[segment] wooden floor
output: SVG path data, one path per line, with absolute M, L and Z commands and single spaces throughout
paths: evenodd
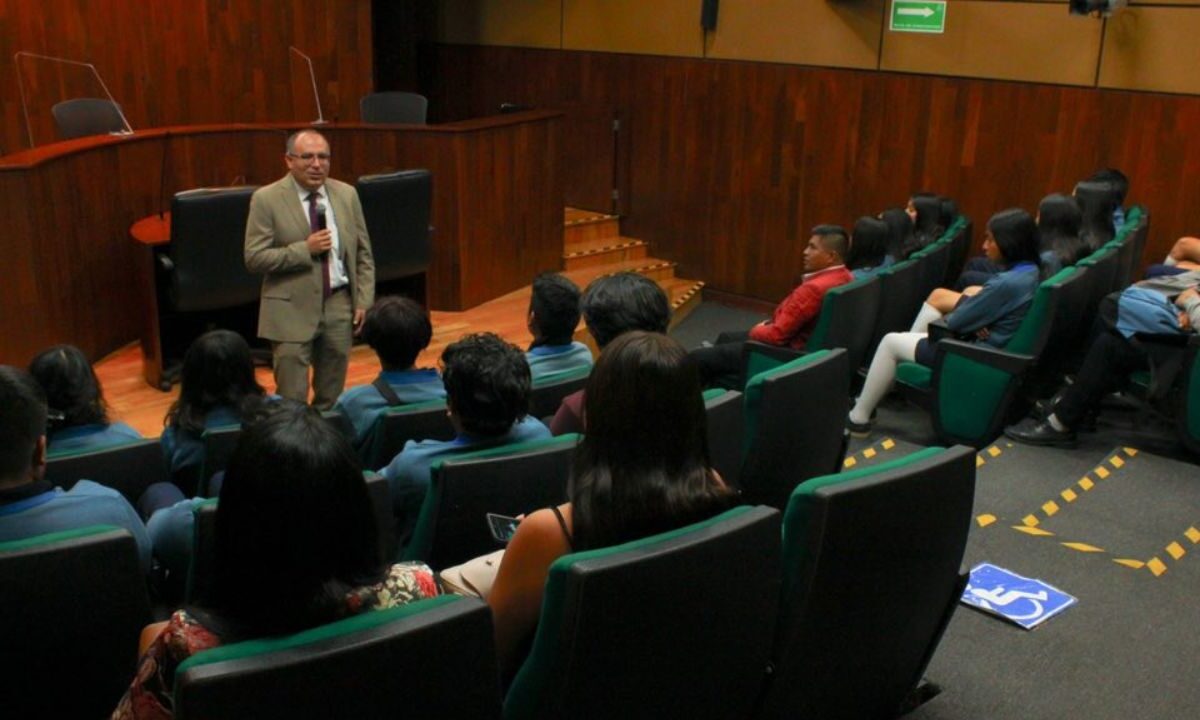
M 624 270 L 636 271 L 654 279 L 667 293 L 673 308 L 673 323 L 680 320 L 699 304 L 703 282 L 676 278 L 674 263 L 653 258 L 645 241 L 619 236 L 619 217 L 568 208 L 564 220 L 564 250 L 561 270 L 582 288 L 597 277 Z M 166 394 L 146 384 L 141 375 L 142 354 L 136 341 L 100 361 L 94 366 L 109 404 L 111 419 L 125 421 L 149 438 L 160 434 L 166 412 L 178 394 L 178 385 Z M 444 347 L 467 333 L 490 331 L 523 348 L 533 340 L 525 325 L 531 288 L 527 286 L 465 311 L 457 312 L 432 311 L 431 316 L 434 331 L 431 345 L 418 357 L 418 366 L 435 367 Z M 372 382 L 380 369 L 379 362 L 369 347 L 357 344 L 351 353 L 346 387 Z M 269 369 L 261 368 L 257 371 L 259 382 L 270 392 L 274 391 L 274 379 Z M 576 337 L 590 343 L 582 322 Z

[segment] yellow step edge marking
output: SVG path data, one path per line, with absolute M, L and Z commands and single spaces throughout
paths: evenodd
M 1037 536 L 1053 536 L 1054 533 L 1034 527 L 1024 526 L 1012 526 L 1014 530 L 1027 534 Z
M 997 457 L 1001 454 L 1001 450 L 997 446 L 993 445 L 987 449 L 987 453 L 993 458 Z
M 1035 527 L 1039 524 L 1039 520 L 1035 515 L 1031 514 L 1026 516 L 1022 519 L 1023 524 L 1028 527 Z
M 1078 486 L 1082 488 L 1085 492 L 1093 488 L 1095 483 L 1089 478 L 1085 476 L 1078 481 Z
M 862 453 L 863 457 L 867 459 L 873 458 L 877 453 L 873 448 L 866 448 Z
M 1126 447 L 1123 450 L 1127 456 L 1132 457 L 1136 456 L 1138 454 L 1138 450 L 1134 448 Z
M 850 468 L 857 464 L 857 460 L 853 457 L 849 457 L 844 460 L 844 468 Z
M 1060 543 L 1065 547 L 1082 552 L 1090 553 L 1105 552 L 1103 549 L 1089 544 L 1078 542 L 1065 542 Z
M 1059 511 L 1059 507 L 1054 501 L 1048 501 L 1042 505 L 1042 509 L 1048 517 L 1052 516 Z
M 1060 495 L 1063 499 L 1065 501 L 1069 503 L 1074 501 L 1078 496 L 1074 491 L 1069 488 L 1061 492 Z
M 886 438 L 881 443 L 882 447 L 886 450 L 890 450 L 895 447 L 895 442 L 890 438 Z
M 986 464 L 982 457 L 977 456 L 977 460 L 976 465 L 977 468 L 981 467 Z
M 1146 566 L 1156 577 L 1160 576 L 1168 570 L 1166 566 L 1159 558 L 1155 557 L 1146 562 Z
M 1142 569 L 1147 564 L 1144 562 L 1139 560 L 1129 559 L 1113 559 L 1113 562 L 1123 566 L 1135 569 Z
M 1191 527 L 1183 534 L 1194 544 L 1200 543 L 1200 531 L 1195 527 Z
M 1110 473 L 1107 469 L 1102 466 L 1098 466 L 1093 471 L 1096 476 L 1101 479 L 1105 479 L 1109 477 Z
M 1124 461 L 1118 456 L 1114 455 L 1109 461 L 1111 465 L 1115 468 L 1119 468 L 1124 465 Z
M 982 514 L 977 517 L 976 520 L 980 528 L 986 527 L 996 522 L 997 518 L 993 515 L 989 514 Z
M 1165 549 L 1168 554 L 1176 561 L 1180 560 L 1186 553 L 1186 550 L 1177 542 L 1171 542 Z

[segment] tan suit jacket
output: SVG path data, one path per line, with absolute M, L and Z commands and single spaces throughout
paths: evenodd
M 298 184 L 288 175 L 280 180 L 256 191 L 252 196 L 245 237 L 244 258 L 249 272 L 263 274 L 258 333 L 260 337 L 277 342 L 306 342 L 314 339 L 322 312 L 322 264 L 319 257 L 311 256 L 304 242 L 311 233 L 308 215 L 297 194 Z M 349 281 L 354 310 L 370 308 L 374 298 L 374 267 L 369 239 L 361 205 L 354 186 L 328 178 L 325 185 L 337 225 L 340 250 Z

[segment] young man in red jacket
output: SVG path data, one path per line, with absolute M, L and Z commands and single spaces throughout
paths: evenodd
M 832 288 L 851 282 L 854 278 L 844 265 L 844 259 L 849 247 L 849 239 L 845 229 L 835 225 L 819 225 L 814 228 L 804 252 L 804 280 L 776 308 L 771 319 L 760 323 L 746 332 L 722 332 L 713 346 L 700 348 L 690 353 L 699 366 L 702 381 L 706 387 L 721 387 L 736 389 L 741 370 L 742 346 L 748 340 L 803 350 L 819 316 L 825 293 Z

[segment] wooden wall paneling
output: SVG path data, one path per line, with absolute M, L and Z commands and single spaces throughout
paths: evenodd
M 1099 85 L 1103 87 L 1195 94 L 1200 93 L 1200 75 L 1195 71 L 1200 62 L 1200 7 L 1138 7 L 1119 12 L 1106 23 L 1104 52 L 1101 61 Z
M 1200 98 L 1022 83 L 751 63 L 597 53 L 452 46 L 438 47 L 439 87 L 455 88 L 454 112 L 470 114 L 493 106 L 502 98 L 548 107 L 585 97 L 611 104 L 630 118 L 626 134 L 629 193 L 623 208 L 623 233 L 652 242 L 656 254 L 681 263 L 681 273 L 705 279 L 715 289 L 776 302 L 788 290 L 801 268 L 800 245 L 812 225 L 822 222 L 852 223 L 857 216 L 903 204 L 912 192 L 927 189 L 952 196 L 979 227 L 999 209 L 1020 205 L 1032 212 L 1044 194 L 1071 190 L 1075 182 L 1102 166 L 1122 167 L 1131 178 L 1130 202 L 1147 204 L 1154 217 L 1147 258 L 1159 259 L 1178 235 L 1200 233 L 1200 205 L 1193 200 L 1200 159 Z
M 1030 2 L 968 1 L 951 2 L 947 9 L 945 33 L 941 35 L 884 31 L 880 69 L 896 71 L 1088 86 L 1094 85 L 1103 23 L 1093 18 L 1069 15 L 1061 4 Z
M 811 65 L 876 69 L 878 65 L 880 35 L 882 31 L 885 0 L 865 0 L 861 2 L 830 2 L 823 0 L 725 0 L 720 6 L 717 29 L 706 37 L 706 57 L 714 58 L 779 62 Z
M 22 50 L 92 62 L 136 129 L 188 124 L 237 122 L 308 121 L 317 117 L 306 64 L 287 49 L 293 44 L 312 58 L 326 118 L 356 119 L 358 98 L 372 89 L 371 0 L 315 0 L 301 4 L 278 0 L 230 3 L 225 0 L 163 0 L 159 2 L 89 2 L 85 0 L 45 0 L 36 4 L 20 0 L 0 0 L 0 17 L 5 18 L 5 31 L 0 34 L 0 115 L 4 123 L 0 149 L 11 154 L 28 146 L 12 54 Z M 50 108 L 57 101 L 77 96 L 103 96 L 87 70 L 22 59 L 20 65 L 30 101 L 30 118 L 38 145 L 57 139 Z
M 438 37 L 440 41 L 450 43 L 552 48 L 561 48 L 562 32 L 562 0 L 443 0 L 439 5 Z
M 703 33 L 700 23 L 700 3 L 696 0 L 658 0 L 651 4 L 638 0 L 563 0 L 562 48 L 566 49 L 697 57 L 703 56 Z

